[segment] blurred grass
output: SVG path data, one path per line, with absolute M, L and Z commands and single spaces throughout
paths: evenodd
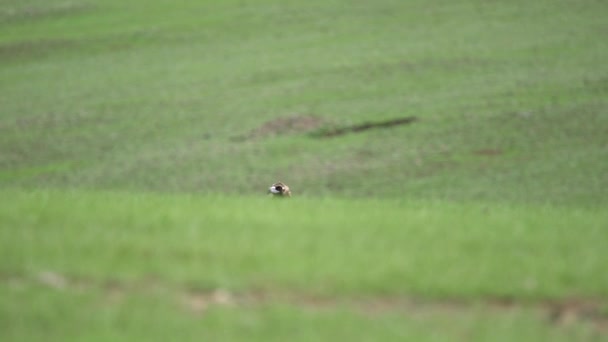
M 423 341 L 450 340 L 506 341 L 514 339 L 536 341 L 598 340 L 595 318 L 562 325 L 559 321 L 551 325 L 549 303 L 589 302 L 604 306 L 608 281 L 605 271 L 608 215 L 602 210 L 487 205 L 480 203 L 457 204 L 444 202 L 296 198 L 288 202 L 247 197 L 140 194 L 108 192 L 8 190 L 0 199 L 0 275 L 2 279 L 0 318 L 3 339 L 18 341 L 100 340 L 130 339 L 139 340 L 232 340 L 400 340 L 405 338 Z
M 599 341 L 590 326 L 568 327 L 552 327 L 533 310 L 521 309 L 502 311 L 485 310 L 477 307 L 455 314 L 449 310 L 429 310 L 421 309 L 416 312 L 401 312 L 357 313 L 346 307 L 313 309 L 303 309 L 279 303 L 268 303 L 261 306 L 243 307 L 213 307 L 202 314 L 193 313 L 180 304 L 180 298 L 172 294 L 154 292 L 145 294 L 134 294 L 129 297 L 116 299 L 99 292 L 73 293 L 28 284 L 15 287 L 1 287 L 1 293 L 10 294 L 10 297 L 0 296 L 0 312 L 3 339 L 14 341 L 113 341 L 117 340 L 154 341 L 174 340 L 187 341 L 213 340 L 218 341 L 306 341 L 315 340 L 400 341 L 407 340 L 428 341 L 453 340 L 506 341 L 518 340 L 541 341 Z M 23 303 L 31 303 L 37 310 L 24 310 Z
M 483 204 L 454 204 L 439 202 L 399 202 L 387 200 L 329 200 L 297 199 L 281 203 L 250 197 L 204 197 L 108 193 L 44 192 L 8 192 L 2 201 L 2 270 L 8 274 L 35 273 L 49 270 L 97 279 L 133 279 L 156 276 L 202 288 L 226 288 L 236 290 L 255 288 L 283 288 L 325 295 L 408 294 L 433 297 L 563 298 L 571 296 L 604 297 L 608 288 L 608 278 L 603 270 L 608 258 L 605 248 L 608 238 L 604 228 L 608 223 L 608 217 L 600 210 L 535 207 L 488 206 Z

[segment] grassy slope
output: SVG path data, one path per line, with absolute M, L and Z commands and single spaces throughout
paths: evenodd
M 606 95 L 605 62 L 608 54 L 604 36 L 603 3 L 560 1 L 530 3 L 514 1 L 489 4 L 471 1 L 437 3 L 388 1 L 371 4 L 318 1 L 278 3 L 271 1 L 241 4 L 237 2 L 147 2 L 143 11 L 135 1 L 84 5 L 44 2 L 37 5 L 13 4 L 14 14 L 3 14 L 1 67 L 2 113 L 0 120 L 0 183 L 33 187 L 43 185 L 169 190 L 173 191 L 253 193 L 278 177 L 296 186 L 298 194 L 466 199 L 577 204 L 606 202 L 599 189 L 607 187 Z M 313 115 L 337 125 L 415 114 L 422 120 L 410 126 L 320 141 L 298 134 L 240 142 L 231 140 L 271 120 L 292 115 Z M 492 157 L 475 152 L 487 149 L 501 151 Z

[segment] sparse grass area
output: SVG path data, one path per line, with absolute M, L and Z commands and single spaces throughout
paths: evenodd
M 1 341 L 220 340 L 254 340 L 579 341 L 606 340 L 608 284 L 605 267 L 608 262 L 605 207 L 608 203 L 608 74 L 607 5 L 600 1 L 398 1 L 239 1 L 120 1 L 4 0 L 0 6 L 0 337 Z M 321 139 L 313 133 L 414 116 L 415 122 Z M 289 183 L 295 197 L 289 201 L 274 201 L 262 196 L 267 185 L 279 180 Z

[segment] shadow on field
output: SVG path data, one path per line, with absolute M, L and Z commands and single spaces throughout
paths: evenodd
M 272 136 L 292 134 L 304 134 L 308 133 L 312 138 L 330 138 L 352 133 L 358 133 L 375 129 L 383 129 L 397 126 L 410 124 L 418 120 L 417 117 L 404 117 L 386 120 L 365 122 L 360 124 L 341 126 L 332 124 L 323 119 L 316 116 L 306 115 L 295 115 L 293 116 L 283 117 L 268 121 L 264 123 L 260 126 L 243 135 L 233 137 L 231 140 L 236 141 L 243 141 Z
M 388 120 L 372 122 L 367 122 L 360 124 L 348 126 L 331 128 L 327 129 L 323 129 L 319 131 L 311 133 L 311 137 L 322 138 L 326 138 L 335 137 L 343 135 L 350 133 L 357 133 L 365 131 L 374 129 L 378 129 L 389 128 L 397 126 L 410 124 L 418 120 L 417 118 L 412 116 L 413 117 L 405 117 Z

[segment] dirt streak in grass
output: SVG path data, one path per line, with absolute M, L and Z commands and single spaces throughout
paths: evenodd
M 0 275 L 0 281 L 10 287 L 41 286 L 59 291 L 82 293 L 100 291 L 103 295 L 104 303 L 108 305 L 118 305 L 131 295 L 150 295 L 167 294 L 174 298 L 176 304 L 187 312 L 194 315 L 203 315 L 210 309 L 218 307 L 252 308 L 275 304 L 286 304 L 300 309 L 318 311 L 344 310 L 358 313 L 367 316 L 375 316 L 385 314 L 402 314 L 410 316 L 439 314 L 450 315 L 458 315 L 475 312 L 504 313 L 525 310 L 534 312 L 540 317 L 557 326 L 571 326 L 577 324 L 591 324 L 598 333 L 608 335 L 608 303 L 605 299 L 576 297 L 553 299 L 524 300 L 515 298 L 483 297 L 473 299 L 453 298 L 425 298 L 397 295 L 372 295 L 357 297 L 337 297 L 323 296 L 283 289 L 265 290 L 260 289 L 241 292 L 234 292 L 224 289 L 203 289 L 173 284 L 156 277 L 150 277 L 132 280 L 101 280 L 79 277 L 71 277 L 51 271 L 45 271 L 33 276 L 10 274 Z

